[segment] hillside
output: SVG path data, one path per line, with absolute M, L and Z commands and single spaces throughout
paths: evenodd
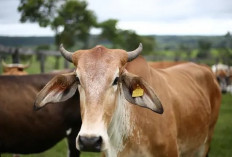
M 201 40 L 203 40 L 211 43 L 212 44 L 212 48 L 217 48 L 222 46 L 225 41 L 225 37 L 223 36 L 158 36 L 154 35 L 153 37 L 155 37 L 157 43 L 158 49 L 162 50 L 165 49 L 172 49 L 170 50 L 177 49 L 180 45 L 184 45 L 192 49 L 194 49 L 198 47 L 198 42 Z
M 203 40 L 210 42 L 212 44 L 212 48 L 216 48 L 221 46 L 225 41 L 225 40 L 224 36 L 164 36 L 152 35 L 156 40 L 157 47 L 159 50 L 170 49 L 170 50 L 177 49 L 180 45 L 184 45 L 192 49 L 197 48 L 198 46 L 198 41 Z M 47 45 L 53 45 L 55 40 L 54 37 L 10 37 L 0 36 L 0 45 L 11 46 L 21 47 L 22 46 L 30 46 Z M 96 40 L 96 36 L 91 36 L 90 42 L 93 43 L 97 43 L 93 41 Z
M 54 44 L 54 37 L 14 37 L 0 36 L 0 45 L 11 46 L 21 47 L 24 46 L 32 46 L 45 45 L 49 45 Z

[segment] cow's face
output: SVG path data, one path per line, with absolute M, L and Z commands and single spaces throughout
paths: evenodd
M 58 76 L 48 83 L 44 89 L 39 94 L 35 103 L 35 106 L 40 108 L 50 102 L 55 102 L 64 101 L 71 97 L 78 88 L 80 95 L 80 103 L 82 122 L 82 126 L 76 140 L 77 149 L 84 151 L 104 151 L 110 148 L 110 144 L 111 136 L 109 136 L 111 128 L 117 119 L 115 116 L 120 116 L 120 113 L 123 112 L 124 101 L 144 107 L 148 108 L 156 112 L 161 113 L 163 112 L 162 106 L 159 100 L 149 85 L 144 80 L 137 76 L 129 73 L 124 68 L 126 63 L 131 58 L 125 50 L 111 49 L 107 49 L 101 45 L 90 50 L 83 50 L 75 52 L 71 57 L 63 54 L 65 58 L 72 61 L 76 67 L 76 70 L 72 73 Z M 138 86 L 144 90 L 144 94 L 138 97 L 132 97 L 133 90 L 138 87 Z M 138 56 L 133 54 L 132 59 Z
M 76 55 L 73 56 L 73 61 L 77 68 L 75 72 L 77 81 L 79 82 L 78 88 L 80 95 L 80 104 L 82 120 L 82 126 L 77 138 L 77 147 L 79 150 L 90 151 L 103 151 L 108 147 L 109 143 L 108 144 L 109 139 L 107 131 L 111 122 L 113 114 L 115 111 L 117 98 L 120 91 L 119 79 L 122 68 L 126 61 L 127 56 L 125 51 L 119 50 L 110 50 L 103 47 L 97 47 L 90 51 L 81 51 Z

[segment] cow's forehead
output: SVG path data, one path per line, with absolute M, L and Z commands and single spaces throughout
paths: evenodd
M 122 50 L 112 49 L 108 49 L 104 47 L 100 46 L 98 46 L 93 49 L 89 50 L 81 51 L 77 52 L 74 57 L 74 61 L 76 64 L 77 69 L 76 71 L 77 75 L 81 78 L 83 84 L 86 88 L 90 87 L 92 89 L 93 86 L 96 86 L 96 91 L 98 87 L 98 90 L 102 88 L 111 82 L 119 73 L 119 69 L 125 64 L 125 59 L 126 61 L 127 57 L 126 51 Z
M 127 55 L 126 51 L 119 49 L 108 49 L 103 46 L 96 46 L 95 48 L 88 50 L 81 50 L 74 53 L 73 58 L 74 65 L 78 67 L 77 68 L 88 70 L 97 70 L 103 68 L 103 69 L 112 68 L 116 66 L 121 66 L 125 64 L 127 60 Z
M 88 101 L 89 103 L 101 101 L 104 98 L 100 97 L 99 97 L 112 82 L 115 77 L 119 75 L 119 68 L 124 64 L 126 64 L 122 61 L 128 58 L 127 57 L 126 51 L 113 49 L 107 49 L 103 47 L 95 47 L 94 49 L 76 52 L 73 57 L 74 63 L 76 63 L 76 67 L 77 67 L 76 71 L 77 77 L 79 77 L 82 86 L 85 90 L 87 94 L 86 97 L 88 97 Z

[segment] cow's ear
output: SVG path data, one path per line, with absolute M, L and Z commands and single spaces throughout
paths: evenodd
M 78 82 L 76 80 L 76 75 L 73 73 L 67 73 L 69 74 L 65 74 L 59 75 L 55 77 L 50 81 L 47 84 L 37 95 L 34 106 L 34 109 L 37 110 L 45 106 L 46 104 L 51 103 L 61 102 L 65 101 L 70 98 L 74 95 L 76 91 L 78 86 Z
M 158 113 L 161 114 L 163 113 L 163 108 L 161 103 L 159 99 L 152 88 L 151 88 L 145 80 L 138 76 L 127 72 L 126 72 L 122 74 L 121 78 L 124 95 L 127 101 L 133 104 L 150 109 L 153 111 Z

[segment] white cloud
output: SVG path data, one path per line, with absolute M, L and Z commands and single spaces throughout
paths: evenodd
M 90 9 L 94 10 L 99 17 L 100 20 L 105 20 L 109 18 L 116 18 L 120 20 L 129 21 L 133 21 L 137 20 L 142 21 L 172 21 L 191 18 L 198 18 L 203 16 L 206 17 L 214 17 L 216 16 L 222 18 L 226 16 L 231 16 L 232 14 L 231 5 L 232 7 L 232 1 L 224 0 L 203 0 L 205 1 L 199 0 L 142 0 L 144 1 L 138 0 L 109 0 L 103 3 L 102 0 L 88 0 Z
M 223 35 L 228 31 L 232 31 L 232 8 L 231 10 L 232 0 L 156 0 L 109 0 L 105 1 L 99 0 L 87 0 L 89 9 L 93 10 L 100 21 L 106 20 L 110 18 L 119 19 L 118 28 L 134 30 L 139 34 L 163 34 L 186 35 Z M 54 33 L 48 28 L 44 29 L 39 27 L 38 24 L 20 24 L 19 20 L 20 16 L 17 10 L 19 4 L 19 0 L 0 0 L 0 35 L 7 35 L 16 36 L 23 35 L 30 36 L 53 35 Z M 96 30 L 91 31 L 96 33 Z
M 0 35 L 5 36 L 54 36 L 54 35 L 53 31 L 49 28 L 42 28 L 37 25 L 39 24 L 31 24 L 27 23 L 25 24 L 15 23 L 17 24 L 0 24 Z
M 19 0 L 1 0 L 0 3 L 0 24 L 12 23 L 13 22 L 18 22 L 20 18 L 20 14 L 18 13 L 17 8 L 19 4 Z
M 224 0 L 158 0 L 142 0 L 144 1 L 136 0 L 119 0 L 115 1 L 109 0 L 103 3 L 101 0 L 88 0 L 89 4 L 89 8 L 95 11 L 98 16 L 100 21 L 102 21 L 110 18 L 114 18 L 119 20 L 119 28 L 135 30 L 139 34 L 162 34 L 185 35 L 223 35 L 228 31 L 232 31 L 232 25 L 231 27 L 232 19 L 232 12 L 231 8 L 232 4 L 232 1 Z
M 224 35 L 227 31 L 231 31 L 232 25 L 232 20 L 228 21 L 229 20 L 223 20 L 215 21 L 212 19 L 190 19 L 192 20 L 187 20 L 176 22 L 136 22 L 138 21 L 132 22 L 119 22 L 119 27 L 123 29 L 127 29 L 138 30 L 137 32 L 138 34 L 147 35 L 151 34 L 164 35 L 177 35 L 175 34 L 182 35 Z

